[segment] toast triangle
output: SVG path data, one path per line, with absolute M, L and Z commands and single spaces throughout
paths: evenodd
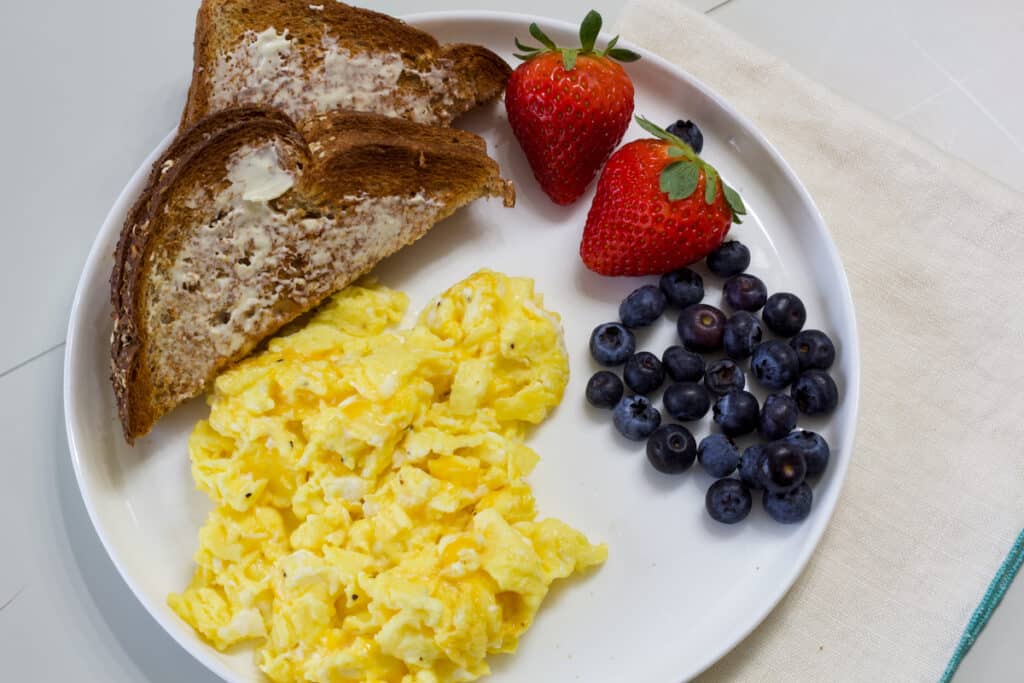
M 160 417 L 181 402 L 202 392 L 222 370 L 247 355 L 265 338 L 368 271 L 382 259 L 422 236 L 437 222 L 476 198 L 493 195 L 514 203 L 512 184 L 500 178 L 497 164 L 487 156 L 484 141 L 472 133 L 417 124 L 376 114 L 336 111 L 312 117 L 298 126 L 278 110 L 242 107 L 213 114 L 181 133 L 155 164 L 145 188 L 126 219 L 116 251 L 110 287 L 115 319 L 112 340 L 112 381 L 124 435 L 128 443 L 145 434 Z
M 432 125 L 447 125 L 458 116 L 476 106 L 496 99 L 503 91 L 511 69 L 498 55 L 478 45 L 440 44 L 432 36 L 390 16 L 330 0 L 317 4 L 304 0 L 203 0 L 197 15 L 192 80 L 182 120 L 182 128 L 219 109 L 248 105 L 269 106 L 281 109 L 296 121 L 314 114 L 340 108 L 378 113 Z

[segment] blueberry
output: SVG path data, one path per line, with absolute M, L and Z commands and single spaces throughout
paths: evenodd
M 790 337 L 798 333 L 806 321 L 806 310 L 802 301 L 794 293 L 780 292 L 770 296 L 765 303 L 761 316 L 769 330 L 782 337 Z
M 605 323 L 595 328 L 590 338 L 590 351 L 594 359 L 599 363 L 606 366 L 613 366 L 622 364 L 632 355 L 635 349 L 635 338 L 632 332 L 620 323 Z
M 621 303 L 619 307 L 619 316 L 622 323 L 630 328 L 649 326 L 657 320 L 663 312 L 667 303 L 665 294 L 655 285 L 645 285 L 631 292 Z
M 764 306 L 768 298 L 766 285 L 759 277 L 746 273 L 742 273 L 731 277 L 723 284 L 723 299 L 733 310 L 756 311 Z
M 757 317 L 746 311 L 740 311 L 735 313 L 727 319 L 723 336 L 723 344 L 726 354 L 736 360 L 741 360 L 751 356 L 755 347 L 762 340 L 763 332 L 760 322 Z
M 697 382 L 704 376 L 705 366 L 704 360 L 701 355 L 689 351 L 678 345 L 667 347 L 662 357 L 662 363 L 668 376 L 672 379 L 679 382 Z
M 743 389 L 745 385 L 745 377 L 743 372 L 734 360 L 722 359 L 714 362 L 707 367 L 704 380 L 706 388 L 711 392 L 718 395 L 722 395 L 734 390 Z
M 620 400 L 613 412 L 613 423 L 620 433 L 628 439 L 636 441 L 644 440 L 652 434 L 659 425 L 661 420 L 660 414 L 644 396 L 626 396 Z
M 592 405 L 599 408 L 613 408 L 623 396 L 624 390 L 623 384 L 619 377 L 613 372 L 602 370 L 594 374 L 588 381 L 586 388 L 586 399 Z
M 704 296 L 703 280 L 699 274 L 687 267 L 661 275 L 659 283 L 660 288 L 667 298 L 669 302 L 678 307 L 683 308 L 701 302 Z
M 710 397 L 704 386 L 694 382 L 671 383 L 666 389 L 662 398 L 665 411 L 672 417 L 682 421 L 692 421 L 701 419 L 709 410 L 711 403 Z
M 697 452 L 698 460 L 704 469 L 712 476 L 717 478 L 727 476 L 735 470 L 739 462 L 740 454 L 734 442 L 724 434 L 711 434 L 701 439 Z
M 791 395 L 795 400 L 800 411 L 807 415 L 816 415 L 830 413 L 838 404 L 838 389 L 833 379 L 825 371 L 813 369 L 802 373 L 791 388 Z
M 751 258 L 749 248 L 737 241 L 729 241 L 722 244 L 707 256 L 706 263 L 711 272 L 722 277 L 729 277 L 742 272 L 749 266 Z
M 817 433 L 805 430 L 789 433 L 783 440 L 803 455 L 806 463 L 807 475 L 818 475 L 826 470 L 830 457 L 830 449 L 826 440 Z
M 789 395 L 778 393 L 772 393 L 767 396 L 763 404 L 758 424 L 758 431 L 765 439 L 772 440 L 780 439 L 788 434 L 795 428 L 798 416 L 798 411 L 796 403 Z
M 795 380 L 799 373 L 799 362 L 795 351 L 783 341 L 777 340 L 769 340 L 756 346 L 751 359 L 751 370 L 755 378 L 768 389 L 778 390 L 784 388 Z
M 713 306 L 705 304 L 695 304 L 684 309 L 681 313 L 677 323 L 678 334 L 685 348 L 691 351 L 704 352 L 714 351 L 721 348 L 726 317 L 722 311 Z
M 790 345 L 797 353 L 801 370 L 813 369 L 828 370 L 832 365 L 835 358 L 835 348 L 833 342 L 824 332 L 817 330 L 803 330 L 790 340 Z
M 741 480 L 752 490 L 759 490 L 764 488 L 761 471 L 761 466 L 765 453 L 764 445 L 759 444 L 754 444 L 744 450 L 739 463 L 739 475 Z
M 764 455 L 760 462 L 760 477 L 766 489 L 774 493 L 781 493 L 791 490 L 803 482 L 806 474 L 806 462 L 802 454 L 785 441 L 775 441 L 764 447 Z
M 707 492 L 705 501 L 707 510 L 712 519 L 725 524 L 734 524 L 746 518 L 752 507 L 752 497 L 750 491 L 739 479 L 719 479 L 710 486 Z
M 690 431 L 678 424 L 667 424 L 659 427 L 648 439 L 646 450 L 648 459 L 652 466 L 660 472 L 668 474 L 681 473 L 692 465 L 696 457 L 696 443 Z
M 649 352 L 643 351 L 635 354 L 626 361 L 623 372 L 623 377 L 626 384 L 631 390 L 638 394 L 648 394 L 659 388 L 664 381 L 665 375 L 661 362 L 655 355 Z
M 756 397 L 749 392 L 741 390 L 734 390 L 717 399 L 713 408 L 713 419 L 720 427 L 724 434 L 731 437 L 747 434 L 755 430 L 758 423 L 759 406 Z
M 700 154 L 703 147 L 703 135 L 696 123 L 689 120 L 679 120 L 668 126 L 667 132 L 678 137 L 689 145 L 696 154 Z
M 766 491 L 763 498 L 763 504 L 768 515 L 777 522 L 785 524 L 796 523 L 802 521 L 809 515 L 813 499 L 812 488 L 806 483 L 802 483 L 789 492 L 779 494 Z

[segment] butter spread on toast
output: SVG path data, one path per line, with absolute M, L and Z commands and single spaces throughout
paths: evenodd
M 127 217 L 118 244 L 110 285 L 115 320 L 112 338 L 112 380 L 125 436 L 129 442 L 149 431 L 158 418 L 179 403 L 202 392 L 220 371 L 249 354 L 260 342 L 366 272 L 384 258 L 423 236 L 434 224 L 480 196 L 497 196 L 510 206 L 514 200 L 513 186 L 500 178 L 497 164 L 487 156 L 485 142 L 471 133 L 367 113 L 336 111 L 314 116 L 298 126 L 279 110 L 253 107 L 219 111 L 180 133 L 153 168 L 148 183 Z

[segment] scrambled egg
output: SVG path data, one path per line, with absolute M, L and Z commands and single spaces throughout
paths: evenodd
M 481 270 L 429 303 L 412 329 L 396 330 L 408 303 L 404 294 L 370 283 L 351 286 L 332 298 L 301 328 L 272 339 L 267 349 L 217 378 L 209 418 L 198 423 L 189 441 L 193 478 L 217 505 L 200 531 L 194 578 L 186 591 L 168 597 L 170 607 L 219 650 L 252 639 L 258 647 L 260 668 L 274 681 L 441 683 L 468 682 L 488 673 L 487 654 L 514 651 L 519 637 L 530 625 L 553 580 L 604 562 L 607 551 L 556 518 L 538 521 L 533 495 L 525 479 L 539 459 L 523 439 L 529 426 L 541 422 L 560 401 L 569 375 L 558 315 L 545 310 L 531 280 Z

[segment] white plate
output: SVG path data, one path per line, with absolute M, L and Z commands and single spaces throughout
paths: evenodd
M 414 311 L 433 295 L 481 267 L 534 278 L 548 305 L 563 316 L 572 376 L 563 404 L 531 438 L 543 459 L 531 477 L 542 516 L 559 516 L 610 547 L 608 562 L 598 571 L 555 587 L 515 656 L 492 656 L 493 682 L 586 680 L 592 683 L 674 683 L 698 674 L 733 647 L 765 617 L 800 574 L 830 519 L 851 457 L 859 387 L 859 354 L 853 307 L 842 265 L 821 217 L 803 186 L 772 146 L 747 120 L 687 73 L 644 51 L 642 60 L 627 66 L 636 86 L 636 112 L 665 124 L 682 116 L 700 122 L 706 141 L 704 154 L 742 194 L 751 214 L 731 234 L 752 248 L 751 268 L 771 289 L 797 292 L 808 305 L 808 326 L 827 330 L 839 344 L 834 374 L 841 392 L 841 405 L 830 420 L 810 420 L 801 425 L 823 432 L 834 450 L 830 468 L 814 488 L 815 504 L 809 520 L 786 527 L 769 520 L 758 503 L 746 522 L 729 528 L 709 520 L 703 509 L 704 493 L 711 480 L 698 466 L 675 478 L 658 474 L 647 464 L 642 446 L 615 435 L 608 413 L 587 407 L 582 397 L 587 378 L 596 369 L 587 352 L 588 337 L 595 324 L 616 318 L 619 299 L 645 279 L 602 278 L 587 271 L 577 257 L 578 243 L 593 189 L 571 208 L 556 207 L 538 190 L 499 103 L 463 118 L 458 124 L 485 137 L 505 176 L 517 182 L 519 201 L 515 209 L 505 209 L 496 201 L 474 203 L 377 268 L 379 279 L 410 294 Z M 151 434 L 130 449 L 122 441 L 108 379 L 110 323 L 108 284 L 113 249 L 125 214 L 163 145 L 143 163 L 112 208 L 91 251 L 72 307 L 65 361 L 65 412 L 71 455 L 86 507 L 108 553 L 132 591 L 169 634 L 206 666 L 228 681 L 262 681 L 249 648 L 224 656 L 205 644 L 165 606 L 166 594 L 182 589 L 190 579 L 198 529 L 211 505 L 190 479 L 186 440 L 193 423 L 207 412 L 200 398 L 166 416 Z M 421 14 L 409 19 L 444 41 L 481 43 L 511 60 L 512 36 L 527 37 L 528 16 L 462 12 Z M 663 323 L 638 337 L 638 346 L 658 353 L 674 340 L 673 324 Z M 560 44 L 573 44 L 577 27 L 551 20 L 540 22 Z M 720 300 L 717 278 L 706 276 L 711 304 Z M 634 123 L 624 140 L 643 136 Z M 708 431 L 707 420 L 694 432 L 698 438 Z

